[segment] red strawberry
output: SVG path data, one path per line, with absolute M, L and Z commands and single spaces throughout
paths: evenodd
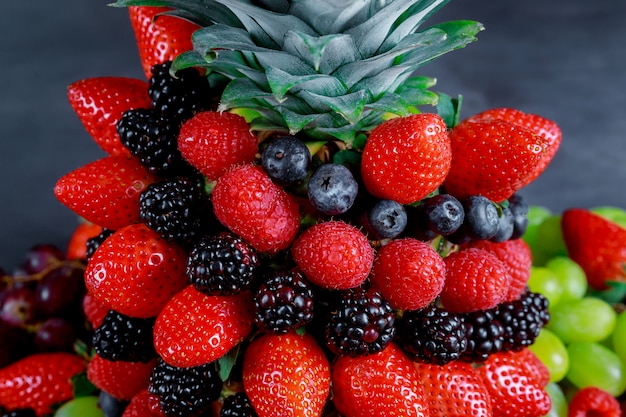
M 515 354 L 524 365 L 535 381 L 537 381 L 540 387 L 545 387 L 550 381 L 550 371 L 540 359 L 536 356 L 534 352 L 527 348 L 524 348 Z
M 575 392 L 568 405 L 568 417 L 587 417 L 591 416 L 598 417 L 621 417 L 622 415 L 619 401 L 611 394 L 595 386 L 590 386 L 579 389 Z
M 218 179 L 212 194 L 213 205 L 215 214 L 221 223 L 245 240 L 259 252 L 275 253 L 288 247 L 298 231 L 300 222 L 299 208 L 295 198 L 285 192 L 283 188 L 273 183 L 269 176 L 265 173 L 261 167 L 252 165 L 242 165 L 231 170 Z
M 108 156 L 89 163 L 65 175 L 58 180 L 54 188 L 54 192 L 57 199 L 66 206 L 80 216 L 93 223 L 106 228 L 114 230 L 130 224 L 141 222 L 139 211 L 139 200 L 141 192 L 150 184 L 156 181 L 156 177 L 149 173 L 136 158 L 120 155 L 118 156 Z
M 5 367 L 0 370 L 0 406 L 8 410 L 20 408 L 33 408 L 39 417 L 52 412 L 51 407 L 58 403 L 67 401 L 73 398 L 73 388 L 71 378 L 85 371 L 87 365 L 82 358 L 76 355 L 68 353 L 36 353 L 25 357 Z
M 85 281 L 88 291 L 102 302 L 118 312 L 129 316 L 147 318 L 156 316 L 171 297 L 187 285 L 188 281 L 185 272 L 187 256 L 184 250 L 173 243 L 167 241 L 154 231 L 144 224 L 135 224 L 119 229 L 100 245 L 88 263 L 85 273 Z
M 445 263 L 441 256 L 428 244 L 413 238 L 406 238 L 391 241 L 380 249 L 377 254 L 374 263 L 371 276 L 372 285 L 379 289 L 384 297 L 397 309 L 410 310 L 415 310 L 423 308 L 430 304 L 439 294 L 443 288 L 445 277 Z
M 119 400 L 130 400 L 140 391 L 147 388 L 149 384 L 149 379 L 155 364 L 157 360 L 153 360 L 147 363 L 138 362 L 112 361 L 107 360 L 95 354 L 91 359 L 88 365 L 87 372 L 87 376 L 89 380 L 93 385 L 109 394 Z
M 196 114 L 182 125 L 178 139 L 178 148 L 185 159 L 196 168 L 210 180 L 216 180 L 234 165 L 240 165 L 253 162 L 258 152 L 258 139 L 250 132 L 250 127 L 243 117 L 232 113 L 207 111 Z
M 88 292 L 85 295 L 82 302 L 83 311 L 87 320 L 91 325 L 95 329 L 101 325 L 106 315 L 111 308 L 106 304 L 101 301 L 92 294 Z
M 395 118 L 382 123 L 372 131 L 363 150 L 361 171 L 364 183 L 369 192 L 377 197 L 394 200 L 402 204 L 408 204 L 420 200 L 438 188 L 444 180 L 450 168 L 451 160 L 450 142 L 445 124 L 438 115 L 425 113 L 401 118 Z
M 489 417 L 493 416 L 490 398 L 483 381 L 476 373 L 470 363 L 458 361 L 454 361 L 442 366 L 417 362 L 415 366 L 419 372 L 431 417 Z
M 549 396 L 535 376 L 534 372 L 529 371 L 524 362 L 524 356 L 514 352 L 500 352 L 491 355 L 476 371 L 483 381 L 489 393 L 494 414 L 503 417 L 534 417 L 546 415 L 551 410 L 551 401 Z
M 66 259 L 71 260 L 85 260 L 86 256 L 87 248 L 86 249 L 87 240 L 91 238 L 99 235 L 103 228 L 100 226 L 87 221 L 81 221 L 76 227 L 70 236 L 66 250 Z
M 321 415 L 330 390 L 330 366 L 323 351 L 311 335 L 291 333 L 280 335 L 268 333 L 252 341 L 245 354 L 243 365 L 243 383 L 245 391 L 259 417 L 316 417 Z
M 493 308 L 505 299 L 511 278 L 502 262 L 494 255 L 484 250 L 475 248 L 468 248 L 451 254 L 444 258 L 447 270 L 445 283 L 441 295 L 441 301 L 447 310 L 458 312 L 468 312 Z
M 562 140 L 562 133 L 560 128 L 557 123 L 544 117 L 535 114 L 527 113 L 511 108 L 494 108 L 489 109 L 470 117 L 468 120 L 472 121 L 487 120 L 503 120 L 525 128 L 546 139 L 548 144 L 547 151 L 542 158 L 541 163 L 537 165 L 535 173 L 533 175 L 533 180 L 541 174 L 549 164 L 558 150 Z
M 591 287 L 600 290 L 608 289 L 607 281 L 626 281 L 626 230 L 615 223 L 585 209 L 573 208 L 564 211 L 561 220 L 563 236 L 569 257 L 579 264 L 584 271 Z
M 81 80 L 73 83 L 68 87 L 68 101 L 78 116 L 87 131 L 98 145 L 107 153 L 113 155 L 130 155 L 128 151 L 121 142 L 116 126 L 125 110 L 151 107 L 151 102 L 148 92 L 148 83 L 142 80 L 123 77 L 98 77 Z
M 523 239 L 515 239 L 499 243 L 490 242 L 485 240 L 472 242 L 468 246 L 485 250 L 493 254 L 500 260 L 511 277 L 511 279 L 505 301 L 512 301 L 518 299 L 522 293 L 526 288 L 530 275 L 532 263 L 532 254 L 529 246 Z
M 141 390 L 133 396 L 128 404 L 125 409 L 121 417 L 146 417 L 154 415 L 152 414 L 150 406 L 150 400 L 151 394 L 149 393 L 147 388 Z
M 252 302 L 250 292 L 244 292 L 231 296 L 207 295 L 200 292 L 190 285 L 185 288 L 173 297 L 166 305 L 158 316 L 154 328 L 154 343 L 158 354 L 170 365 L 180 367 L 190 367 L 202 365 L 216 360 L 225 354 L 244 339 L 252 329 L 253 323 Z
M 142 66 L 147 79 L 151 77 L 151 66 L 173 60 L 180 54 L 193 49 L 191 40 L 193 32 L 199 29 L 198 25 L 177 17 L 161 14 L 171 9 L 160 7 L 132 6 L 128 8 L 131 25 L 136 38 Z
M 452 164 L 444 185 L 446 191 L 457 198 L 462 199 L 475 195 L 481 195 L 495 202 L 500 202 L 509 198 L 517 191 L 531 182 L 548 149 L 548 141 L 530 130 L 502 120 L 490 120 L 488 121 L 464 121 L 451 130 L 449 134 L 452 152 Z
M 328 221 L 313 225 L 301 234 L 293 243 L 292 250 L 294 261 L 310 281 L 324 288 L 339 289 L 346 289 L 358 286 L 366 279 L 370 272 L 374 258 L 374 251 L 364 234 L 358 228 L 341 221 Z
M 397 416 L 410 417 L 429 416 L 428 403 L 421 381 L 421 377 L 413 362 L 407 358 L 395 344 L 391 343 L 382 351 L 371 355 L 354 357 L 348 356 L 342 356 L 337 359 L 332 368 L 333 401 L 335 406 L 343 417 Z

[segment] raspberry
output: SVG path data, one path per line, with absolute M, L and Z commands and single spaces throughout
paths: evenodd
M 374 252 L 365 235 L 358 229 L 353 226 L 341 221 L 330 221 L 315 224 L 301 234 L 294 242 L 292 248 L 293 259 L 311 282 L 322 287 L 336 289 L 346 289 L 355 287 L 364 282 L 370 272 L 374 258 Z
M 595 386 L 587 386 L 579 389 L 575 392 L 568 405 L 569 411 L 569 416 L 578 417 L 592 416 L 605 417 L 620 417 L 622 414 L 619 401 L 612 395 L 608 392 Z
M 130 317 L 117 312 L 113 310 L 110 310 L 99 327 L 95 329 L 93 340 L 93 346 L 97 354 L 103 358 L 112 361 L 117 361 L 140 362 L 147 363 L 154 358 L 156 354 L 152 340 L 152 336 L 154 323 L 154 318 L 147 319 Z
M 468 248 L 451 254 L 444 259 L 447 268 L 445 284 L 441 293 L 441 302 L 447 310 L 459 312 L 467 312 L 492 308 L 504 300 L 507 293 L 511 278 L 502 262 L 494 255 L 484 250 L 475 248 Z
M 377 254 L 373 266 L 371 276 L 372 286 L 380 290 L 385 297 L 396 309 L 407 310 L 416 310 L 426 307 L 439 295 L 443 288 L 445 277 L 445 262 L 438 253 L 427 244 L 416 239 L 405 238 L 391 241 L 380 249 Z

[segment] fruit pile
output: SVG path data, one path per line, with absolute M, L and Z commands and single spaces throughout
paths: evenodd
M 60 177 L 53 191 L 60 202 L 98 229 L 86 242 L 83 308 L 89 325 L 94 328 L 86 374 L 100 394 L 106 416 L 426 416 L 543 416 L 553 409 L 549 389 L 554 376 L 531 348 L 550 323 L 549 297 L 529 287 L 533 257 L 525 233 L 533 216 L 518 191 L 542 175 L 562 142 L 559 125 L 543 117 L 508 108 L 491 109 L 460 120 L 461 99 L 430 91 L 435 81 L 413 72 L 436 57 L 469 44 L 483 27 L 475 21 L 453 21 L 423 29 L 423 22 L 447 2 L 406 0 L 353 2 L 339 7 L 331 1 L 253 1 L 119 0 L 115 5 L 128 7 L 147 81 L 112 76 L 78 80 L 68 88 L 69 101 L 83 125 L 107 155 Z M 572 400 L 571 412 L 601 412 L 595 396 L 579 390 L 592 399 Z M 28 407 L 28 394 L 0 404 L 8 409 Z

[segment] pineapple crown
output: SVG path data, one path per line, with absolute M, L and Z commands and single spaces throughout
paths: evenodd
M 463 47 L 476 40 L 475 35 L 484 28 L 480 23 L 472 21 L 453 21 L 422 28 L 424 21 L 446 4 L 447 0 L 231 0 L 118 0 L 113 6 L 164 6 L 169 8 L 165 13 L 187 19 L 202 26 L 193 36 L 193 49 L 178 56 L 172 66 L 172 72 L 189 67 L 205 68 L 212 83 L 227 82 L 220 101 L 220 111 L 239 111 L 247 116 L 254 130 L 285 130 L 292 134 L 301 132 L 314 139 L 339 139 L 352 147 L 356 138 L 366 134 L 388 117 L 408 115 L 419 111 L 416 107 L 437 104 L 439 95 L 429 90 L 436 83 L 434 78 L 414 75 L 416 69 L 446 53 Z

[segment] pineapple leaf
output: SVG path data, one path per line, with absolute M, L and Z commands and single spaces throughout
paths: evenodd
M 177 13 L 186 12 L 184 15 L 190 17 L 188 18 L 201 26 L 207 26 L 217 22 L 236 27 L 242 27 L 241 23 L 233 13 L 226 7 L 212 0 L 118 0 L 110 5 L 116 7 L 141 6 L 155 6 L 168 7 L 176 9 Z
M 321 74 L 315 74 L 299 76 L 290 74 L 278 68 L 268 67 L 266 73 L 268 82 L 272 91 L 279 100 L 283 98 L 287 92 L 293 89 L 295 92 L 303 90 L 308 90 L 319 95 L 330 96 L 338 96 L 346 93 L 346 88 L 336 78 Z
M 241 78 L 237 78 L 228 83 L 223 92 L 221 98 L 221 110 L 229 110 L 233 108 L 244 107 L 244 108 L 249 107 L 254 108 L 256 101 L 252 102 L 252 100 L 272 98 L 272 94 L 261 89 L 249 79 Z
M 331 0 L 317 0 L 313 1 L 292 1 L 289 13 L 294 15 L 306 22 L 321 35 L 343 32 L 348 27 L 355 24 L 351 22 L 367 19 L 369 17 L 370 5 L 377 2 L 373 2 L 369 0 L 357 0 L 346 2 L 339 2 Z
M 289 130 L 290 134 L 295 134 L 299 132 L 316 119 L 319 115 L 305 112 L 299 113 L 290 110 L 288 107 L 278 106 L 276 109 L 281 115 L 287 126 Z
M 206 60 L 202 55 L 197 52 L 192 50 L 183 53 L 177 56 L 172 63 L 171 68 L 171 72 L 175 73 L 180 70 L 192 67 L 202 67 L 206 64 Z
M 298 97 L 304 97 L 307 103 L 318 103 L 320 104 L 311 106 L 319 110 L 320 110 L 323 106 L 339 114 L 346 119 L 347 122 L 354 124 L 358 121 L 361 115 L 369 97 L 367 91 L 359 91 L 349 94 L 332 97 L 316 94 L 308 90 L 304 89 L 298 93 Z
M 298 56 L 314 68 L 318 72 L 326 74 L 330 74 L 337 68 L 345 63 L 354 61 L 359 58 L 359 53 L 351 36 L 339 34 L 316 37 L 293 31 L 288 31 L 284 41 L 283 49 L 292 54 Z
M 400 86 L 404 79 L 410 76 L 413 71 L 413 68 L 408 66 L 392 66 L 381 71 L 370 77 L 362 79 L 358 83 L 351 87 L 351 90 L 366 90 L 370 92 L 373 100 L 377 99 L 382 95 L 390 91 L 395 91 Z
M 243 29 L 235 28 L 220 24 L 215 24 L 198 30 L 193 36 L 194 49 L 199 52 L 208 51 L 215 49 L 221 49 L 247 51 L 259 51 L 268 50 L 268 48 L 257 46 L 250 37 L 250 34 Z
M 439 101 L 437 104 L 437 112 L 442 118 L 444 122 L 448 128 L 453 128 L 458 124 L 460 116 L 460 112 L 462 101 L 462 97 L 460 94 L 457 99 L 452 97 L 444 93 L 439 93 Z

